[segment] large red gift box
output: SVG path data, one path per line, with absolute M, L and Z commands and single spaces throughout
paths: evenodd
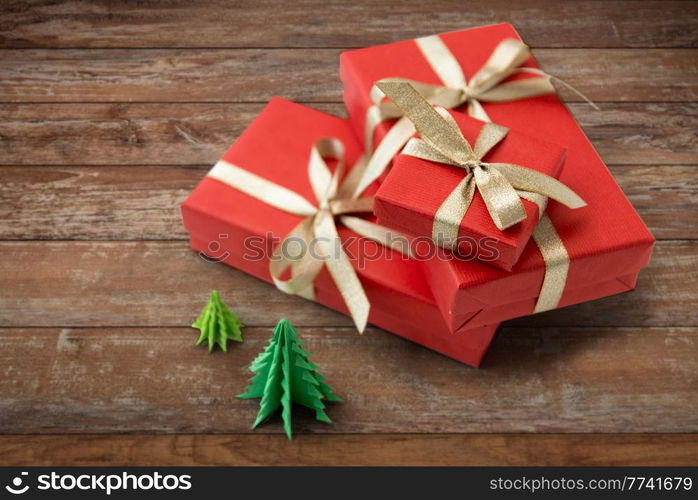
M 654 239 L 620 189 L 579 125 L 555 94 L 497 103 L 481 103 L 493 122 L 558 144 L 567 148 L 567 158 L 559 180 L 575 191 L 588 205 L 583 209 L 571 210 L 551 200 L 546 211 L 569 255 L 569 272 L 559 305 L 563 306 L 632 289 L 638 272 L 649 261 Z M 425 266 L 431 288 L 450 329 L 472 327 L 487 321 L 500 321 L 531 313 L 543 281 L 545 265 L 536 244 L 530 240 L 511 273 L 482 263 L 453 260 L 429 259 Z M 341 55 L 340 75 L 344 84 L 344 97 L 356 135 L 362 137 L 367 109 L 373 104 L 369 93 L 374 83 L 384 78 L 400 77 L 432 84 L 442 84 L 414 41 L 410 40 L 391 44 L 346 52 Z M 455 57 L 467 79 L 479 70 L 498 45 L 507 38 L 521 39 L 510 24 L 499 24 L 440 35 L 442 40 Z M 391 123 L 384 123 L 377 128 L 376 143 L 389 130 Z M 531 57 L 524 66 L 539 67 Z M 514 75 L 512 79 L 532 77 L 528 75 Z
M 376 193 L 374 211 L 379 224 L 418 236 L 431 238 L 433 222 L 440 206 L 467 173 L 463 169 L 406 155 L 399 155 L 393 162 L 392 168 Z M 510 271 L 519 258 L 531 236 L 539 218 L 539 208 L 537 204 L 522 198 L 521 202 L 526 213 L 524 220 L 504 230 L 498 229 L 488 211 L 480 192 L 476 191 L 474 198 L 461 222 L 458 236 L 460 243 L 458 247 L 461 253 Z M 557 178 L 562 170 L 565 157 L 565 149 L 549 142 L 536 139 L 515 131 L 509 131 L 504 139 L 485 155 L 484 161 L 492 163 L 513 163 Z M 471 145 L 475 144 L 484 123 L 462 113 L 451 112 L 464 137 Z
M 446 355 L 475 366 L 479 364 L 495 333 L 497 325 L 489 325 L 451 333 L 445 324 L 421 269 L 423 264 L 363 238 L 338 224 L 338 231 L 371 304 L 369 322 Z M 246 194 L 207 175 L 182 205 L 184 225 L 189 233 L 192 248 L 225 263 L 269 282 L 268 255 L 261 255 L 260 249 L 269 248 L 274 240 L 285 237 L 300 221 L 301 217 L 276 208 Z M 315 200 L 307 171 L 308 159 L 312 145 L 321 138 L 335 137 L 344 144 L 347 165 L 351 165 L 362 153 L 347 121 L 279 98 L 274 98 L 224 155 L 222 159 L 295 192 L 309 200 Z M 345 303 L 325 267 L 314 281 L 315 301 L 347 314 Z

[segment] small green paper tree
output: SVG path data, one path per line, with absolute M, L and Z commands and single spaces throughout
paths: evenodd
M 252 428 L 256 427 L 282 406 L 284 429 L 289 440 L 292 439 L 291 418 L 291 409 L 292 403 L 300 404 L 315 410 L 317 420 L 332 423 L 324 410 L 323 398 L 329 401 L 342 401 L 332 391 L 331 387 L 324 383 L 324 378 L 317 372 L 318 366 L 308 360 L 309 353 L 302 349 L 302 344 L 297 337 L 297 331 L 287 319 L 281 319 L 275 327 L 273 336 L 265 350 L 250 364 L 250 370 L 255 373 L 245 393 L 237 396 L 242 399 L 261 398 L 259 411 Z
M 213 350 L 216 344 L 224 351 L 227 351 L 227 343 L 229 339 L 238 342 L 243 342 L 241 330 L 244 325 L 240 320 L 237 315 L 228 308 L 221 299 L 218 292 L 212 291 L 207 304 L 197 319 L 191 327 L 199 329 L 201 333 L 196 343 L 197 346 L 207 341 L 209 354 Z

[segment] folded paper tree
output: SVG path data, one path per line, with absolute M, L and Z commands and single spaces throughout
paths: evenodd
M 243 342 L 241 330 L 244 325 L 240 320 L 237 315 L 226 306 L 220 297 L 218 292 L 214 289 L 211 293 L 207 304 L 197 319 L 191 326 L 200 330 L 200 336 L 195 345 L 206 343 L 210 353 L 217 344 L 223 351 L 227 351 L 227 346 L 228 340 L 239 342 Z
M 324 377 L 318 373 L 318 366 L 308 360 L 309 353 L 303 349 L 296 330 L 288 320 L 282 318 L 276 326 L 273 335 L 266 349 L 251 363 L 250 370 L 256 374 L 251 380 L 246 392 L 237 396 L 241 399 L 261 398 L 260 409 L 252 428 L 255 428 L 267 419 L 280 408 L 285 432 L 289 440 L 292 439 L 292 402 L 315 410 L 316 419 L 328 423 L 332 423 L 325 411 L 324 401 L 339 402 L 340 398 L 333 394 L 331 387 L 324 382 Z

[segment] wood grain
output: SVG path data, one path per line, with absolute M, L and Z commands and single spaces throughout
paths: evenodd
M 263 108 L 264 104 L 176 103 L 129 104 L 125 103 L 103 104 L 0 104 L 0 165 L 212 165 Z M 601 105 L 602 111 L 596 111 L 586 104 L 572 104 L 570 108 L 605 161 L 615 165 L 653 165 L 698 164 L 698 103 L 609 103 Z M 342 104 L 316 104 L 312 107 L 340 116 L 344 113 Z
M 32 168 L 7 166 L 0 169 L 0 240 L 67 239 L 94 240 L 172 240 L 189 238 L 181 223 L 180 205 L 208 170 L 208 166 L 192 167 L 121 166 L 83 167 L 37 166 Z M 613 174 L 655 236 L 662 239 L 698 239 L 698 167 L 692 166 L 612 166 Z
M 406 0 L 369 1 L 301 0 L 280 5 L 273 0 L 145 2 L 10 0 L 0 3 L 0 432 L 0 465 L 690 465 L 698 464 L 698 311 L 698 212 L 695 200 L 698 159 L 698 1 L 637 1 L 473 0 L 469 2 Z M 472 369 L 377 329 L 357 337 L 346 317 L 273 288 L 238 271 L 203 261 L 187 248 L 177 206 L 205 172 L 260 111 L 269 96 L 279 94 L 335 114 L 344 114 L 337 71 L 339 51 L 501 21 L 513 22 L 545 68 L 587 94 L 602 107 L 598 112 L 563 90 L 563 97 L 660 243 L 635 292 L 507 322 L 480 370 Z M 325 375 L 347 402 L 329 409 L 335 425 L 320 424 L 304 411 L 294 413 L 297 440 L 286 442 L 277 418 L 254 434 L 249 428 L 256 412 L 255 402 L 233 399 L 246 383 L 246 366 L 265 343 L 275 319 L 286 315 L 297 324 Z M 197 333 L 188 326 L 212 287 L 217 287 L 249 325 L 245 344 L 212 356 L 192 345 Z
M 697 46 L 695 28 L 698 17 L 695 2 L 668 1 L 580 2 L 481 0 L 470 0 L 467 5 L 446 0 L 429 1 L 407 0 L 377 2 L 298 0 L 277 8 L 279 2 L 247 0 L 230 2 L 224 0 L 149 2 L 139 2 L 137 10 L 131 4 L 104 1 L 75 1 L 65 4 L 46 1 L 5 2 L 0 10 L 4 21 L 0 27 L 0 44 L 6 47 L 313 47 L 362 47 L 476 26 L 508 21 L 514 23 L 526 41 L 535 47 L 691 47 Z M 274 16 L 273 30 L 269 24 L 269 12 Z
M 303 326 L 350 326 L 350 319 L 300 298 L 280 293 L 271 285 L 224 265 L 208 262 L 189 249 L 185 242 L 4 242 L 0 243 L 0 326 L 82 327 L 111 326 L 188 326 L 203 306 L 202 301 L 212 289 L 217 289 L 236 309 L 248 325 L 272 326 L 278 318 L 287 317 L 295 324 Z M 519 326 L 698 326 L 698 311 L 694 306 L 698 299 L 698 290 L 695 285 L 698 266 L 698 241 L 667 241 L 658 243 L 649 267 L 643 271 L 636 291 L 516 320 Z
M 148 240 L 186 240 L 188 236 L 182 224 L 180 205 L 206 173 L 209 168 L 165 167 L 37 167 L 32 168 L 20 167 L 0 167 L 0 240 L 25 239 Z
M 313 413 L 300 410 L 294 413 L 294 428 L 300 433 L 333 433 L 628 432 L 697 432 L 698 424 L 697 404 L 698 362 L 695 357 L 698 328 L 503 328 L 481 369 L 473 369 L 375 328 L 361 336 L 350 328 L 302 328 L 303 342 L 337 393 L 346 401 L 328 409 L 333 425 L 315 421 Z M 259 402 L 235 400 L 234 395 L 242 392 L 250 375 L 246 367 L 269 340 L 270 328 L 246 328 L 244 344 L 234 346 L 227 354 L 194 347 L 197 332 L 190 328 L 84 329 L 0 329 L 0 367 L 13 376 L 0 378 L 0 430 L 4 433 L 249 433 Z M 283 432 L 277 418 L 259 430 L 265 433 Z
M 660 435 L 556 434 L 523 435 L 507 434 L 427 435 L 401 434 L 373 435 L 297 435 L 294 441 L 288 443 L 282 435 L 138 435 L 106 435 L 0 436 L 0 466 L 151 466 L 156 463 L 162 466 L 249 466 L 264 465 L 287 466 L 416 466 L 420 465 L 443 466 L 656 466 L 661 465 L 694 466 L 698 458 L 698 437 L 693 434 Z
M 338 71 L 339 50 L 333 49 L 202 49 L 88 50 L 74 49 L 56 50 L 29 49 L 25 50 L 0 50 L 0 102 L 116 102 L 179 101 L 264 102 L 275 95 L 306 102 L 340 102 L 342 97 Z M 583 49 L 540 49 L 533 52 L 545 70 L 581 90 L 593 101 L 655 101 L 676 102 L 695 101 L 698 97 L 698 52 L 691 49 Z M 573 93 L 561 87 L 560 94 L 570 102 L 581 100 Z

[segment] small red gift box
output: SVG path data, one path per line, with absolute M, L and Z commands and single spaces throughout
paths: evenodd
M 391 170 L 376 193 L 374 210 L 378 223 L 417 236 L 432 238 L 434 219 L 442 203 L 457 187 L 466 174 L 463 169 L 402 154 L 395 158 Z M 476 191 L 473 200 L 460 223 L 458 234 L 459 248 L 461 253 L 510 271 L 523 251 L 539 219 L 539 208 L 537 204 L 525 199 L 520 199 L 527 216 L 524 220 L 504 230 L 498 229 L 489 213 L 480 192 Z M 541 172 L 556 179 L 562 170 L 566 151 L 562 147 L 510 130 L 503 140 L 487 153 L 484 159 L 492 163 L 513 163 Z M 485 123 L 461 113 L 450 112 L 468 143 L 474 145 Z
M 495 333 L 496 325 L 489 325 L 452 334 L 445 324 L 422 272 L 422 263 L 409 259 L 375 242 L 367 240 L 337 223 L 339 234 L 371 305 L 369 319 L 371 323 L 458 360 L 475 366 L 479 364 Z M 205 177 L 182 205 L 184 225 L 190 234 L 192 248 L 227 264 L 270 282 L 269 257 L 266 251 L 298 225 L 302 217 L 277 208 L 210 176 Z M 221 159 L 286 188 L 309 200 L 316 200 L 308 175 L 308 158 L 313 144 L 326 137 L 335 137 L 344 145 L 347 164 L 351 165 L 359 156 L 361 151 L 346 120 L 331 116 L 275 97 Z M 316 302 L 347 314 L 347 308 L 327 268 L 323 268 L 313 282 Z
M 571 210 L 553 201 L 549 202 L 546 211 L 556 234 L 565 246 L 547 264 L 548 269 L 569 267 L 564 274 L 563 291 L 556 303 L 547 308 L 566 305 L 632 289 L 638 272 L 649 261 L 654 239 L 626 198 L 578 124 L 554 93 L 534 97 L 498 102 L 479 102 L 492 121 L 565 147 L 567 155 L 559 180 L 577 193 L 588 205 L 583 209 Z M 451 330 L 475 326 L 487 321 L 501 321 L 533 312 L 544 281 L 546 265 L 536 244 L 530 240 L 511 273 L 477 262 L 431 259 L 426 262 L 428 281 Z M 384 78 L 403 78 L 430 84 L 444 85 L 415 41 L 407 41 L 345 52 L 341 55 L 340 72 L 344 87 L 344 96 L 352 124 L 358 137 L 364 137 L 366 112 L 375 103 L 370 94 L 373 84 Z M 500 24 L 438 35 L 455 58 L 468 82 L 479 71 L 504 39 L 521 39 L 510 24 Z M 391 127 L 393 122 L 383 122 L 376 129 L 374 141 L 378 143 Z M 515 81 L 535 77 L 529 74 L 515 74 L 509 79 Z M 521 65 L 528 68 L 538 68 L 532 56 Z M 554 283 L 556 273 L 549 274 Z

